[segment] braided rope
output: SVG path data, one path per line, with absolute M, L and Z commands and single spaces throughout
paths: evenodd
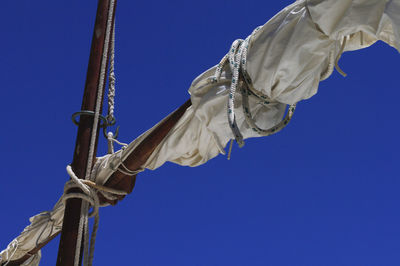
M 270 135 L 276 133 L 285 127 L 290 121 L 294 113 L 297 104 L 290 105 L 285 118 L 278 124 L 268 129 L 262 129 L 257 126 L 250 111 L 248 96 L 251 95 L 259 99 L 264 106 L 268 106 L 271 102 L 269 101 L 267 96 L 258 91 L 253 88 L 251 80 L 247 72 L 247 66 L 246 68 L 248 50 L 251 40 L 259 30 L 262 27 L 257 27 L 250 36 L 248 36 L 245 40 L 239 39 L 234 41 L 230 49 L 228 54 L 224 56 L 218 65 L 214 76 L 215 82 L 219 81 L 223 70 L 228 62 L 232 73 L 231 86 L 230 86 L 227 112 L 228 110 L 228 122 L 236 141 L 241 148 L 244 144 L 243 137 L 236 123 L 234 107 L 236 91 L 240 89 L 243 101 L 242 102 L 243 111 L 245 115 L 245 121 L 253 131 L 257 132 L 259 135 L 264 136 Z
M 114 63 L 115 57 L 115 21 L 114 23 L 111 32 L 111 42 L 110 47 L 111 45 L 110 58 L 109 81 L 108 92 L 108 113 L 107 118 L 108 122 L 111 122 L 115 120 L 114 114 L 115 102 L 115 86 L 116 80 L 114 68 L 115 66 L 115 61 Z
M 77 197 L 83 199 L 81 206 L 81 213 L 79 223 L 77 240 L 75 253 L 74 264 L 75 266 L 79 265 L 82 239 L 83 237 L 84 257 L 84 265 L 92 265 L 94 254 L 94 248 L 99 220 L 99 216 L 95 215 L 92 233 L 90 240 L 90 252 L 89 249 L 89 230 L 88 219 L 90 215 L 88 217 L 89 207 L 89 203 L 94 203 L 93 208 L 97 208 L 97 210 L 93 210 L 96 214 L 98 211 L 96 196 L 94 196 L 94 202 L 88 195 L 84 196 L 80 193 L 72 193 L 70 197 Z M 115 0 L 111 0 L 108 12 L 107 22 L 105 36 L 104 47 L 101 64 L 99 83 L 97 93 L 97 99 L 95 107 L 95 112 L 91 136 L 88 158 L 85 177 L 84 179 L 93 181 L 94 176 L 91 173 L 95 147 L 95 142 L 97 134 L 98 124 L 102 99 L 102 89 L 104 85 L 104 78 L 106 74 L 108 51 L 109 53 L 109 46 L 113 25 L 112 21 L 114 8 L 115 4 Z M 87 185 L 84 185 L 86 189 L 80 188 L 87 194 L 94 194 L 87 190 Z
M 128 146 L 126 143 L 119 142 L 118 140 L 114 139 L 111 140 L 122 146 L 122 148 L 114 154 L 118 159 L 118 165 L 114 165 L 110 164 L 110 169 L 114 171 L 114 172 L 118 171 L 126 175 L 131 176 L 132 176 L 144 171 L 145 170 L 144 168 L 140 168 L 136 170 L 132 170 L 127 167 L 123 162 L 123 153 Z
M 65 184 L 64 189 L 64 193 L 61 199 L 65 205 L 66 200 L 74 198 L 78 198 L 83 200 L 88 206 L 88 207 L 92 207 L 92 211 L 86 213 L 85 217 L 90 218 L 94 217 L 94 221 L 92 231 L 90 242 L 90 247 L 84 248 L 84 258 L 87 258 L 84 261 L 84 265 L 92 265 L 93 258 L 94 254 L 94 248 L 97 231 L 99 223 L 99 212 L 100 202 L 98 192 L 106 198 L 109 199 L 114 199 L 117 197 L 114 195 L 127 195 L 127 192 L 99 185 L 94 182 L 90 180 L 79 179 L 75 174 L 72 169 L 69 164 L 66 169 L 71 179 Z M 66 193 L 73 188 L 79 188 L 83 193 Z
M 239 89 L 242 96 L 242 106 L 246 122 L 251 129 L 262 136 L 268 136 L 276 133 L 283 129 L 291 120 L 294 114 L 296 108 L 296 104 L 290 104 L 284 118 L 278 124 L 267 129 L 263 129 L 258 127 L 251 113 L 249 103 L 249 96 L 253 96 L 260 100 L 260 103 L 265 106 L 268 106 L 271 102 L 268 97 L 253 87 L 251 79 L 247 71 L 247 53 L 252 39 L 260 29 L 262 27 L 257 27 L 245 40 L 239 39 L 233 42 L 227 55 L 225 55 L 217 66 L 213 80 L 214 83 L 219 81 L 224 68 L 229 62 L 229 66 L 232 73 L 231 83 L 227 107 L 228 122 L 236 141 L 241 148 L 244 144 L 243 137 L 236 122 L 235 111 L 234 109 L 236 92 Z M 346 75 L 339 66 L 338 62 L 346 46 L 347 36 L 345 36 L 342 43 L 338 54 L 335 59 L 334 51 L 331 51 L 328 58 L 328 65 L 326 70 L 321 74 L 320 81 L 327 79 L 332 73 L 335 67 L 339 73 L 345 77 Z M 229 149 L 229 158 L 232 148 L 232 142 Z

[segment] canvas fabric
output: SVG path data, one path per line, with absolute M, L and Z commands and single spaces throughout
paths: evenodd
M 264 106 L 256 97 L 250 97 L 250 110 L 257 125 L 261 128 L 270 128 L 280 122 L 285 114 L 286 106 L 309 98 L 317 93 L 321 77 L 329 68 L 333 58 L 338 57 L 343 39 L 348 39 L 343 51 L 350 51 L 365 48 L 380 40 L 400 51 L 400 0 L 300 0 L 285 8 L 266 23 L 252 37 L 248 50 L 246 66 L 254 88 L 258 93 L 266 96 L 270 104 Z M 205 163 L 219 154 L 225 154 L 224 150 L 228 142 L 234 138 L 227 119 L 227 105 L 232 73 L 228 67 L 224 69 L 219 81 L 211 86 L 209 80 L 213 79 L 217 65 L 196 78 L 189 89 L 192 105 L 153 153 L 143 167 L 154 170 L 168 161 L 187 166 L 197 166 Z M 20 258 L 49 236 L 61 230 L 64 206 L 62 202 L 58 202 L 52 211 L 42 213 L 30 219 L 31 223 L 13 242 L 19 245 L 11 245 L 1 252 L 0 264 L 6 262 L 13 253 L 12 260 Z M 113 173 L 109 164 L 117 166 L 157 125 L 134 141 L 118 155 L 101 157 L 96 182 L 103 185 Z M 245 139 L 260 136 L 246 123 L 242 107 L 242 95 L 236 91 L 235 104 L 236 121 L 240 131 Z M 39 255 L 26 265 L 38 265 Z

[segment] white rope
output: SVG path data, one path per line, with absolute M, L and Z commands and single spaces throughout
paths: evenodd
M 87 216 L 92 217 L 93 217 L 98 214 L 99 204 L 99 199 L 96 192 L 88 185 L 84 182 L 86 180 L 79 179 L 75 174 L 72 169 L 70 165 L 69 164 L 66 168 L 67 172 L 71 178 L 71 180 L 66 183 L 64 189 L 64 194 L 62 198 L 64 202 L 68 199 L 75 198 L 80 198 L 90 203 L 90 204 L 93 208 L 92 212 Z M 77 188 L 81 189 L 84 193 L 67 193 L 68 189 L 69 190 L 73 188 Z
M 127 192 L 124 191 L 106 187 L 98 184 L 90 180 L 79 179 L 75 174 L 72 169 L 69 164 L 66 169 L 68 174 L 72 179 L 66 183 L 64 189 L 64 193 L 62 199 L 65 205 L 66 200 L 74 198 L 78 198 L 83 200 L 88 206 L 88 210 L 90 206 L 93 211 L 85 213 L 85 217 L 90 218 L 94 217 L 94 222 L 90 242 L 90 249 L 84 247 L 84 258 L 88 258 L 84 261 L 84 265 L 92 265 L 93 258 L 94 254 L 94 250 L 95 242 L 99 221 L 99 212 L 100 202 L 98 192 L 104 196 L 105 198 L 110 199 L 110 195 L 127 195 Z M 73 188 L 78 188 L 84 193 L 66 193 Z M 87 227 L 87 221 L 86 224 Z
M 77 197 L 83 199 L 81 206 L 81 213 L 79 223 L 77 240 L 75 253 L 74 264 L 75 266 L 79 265 L 81 245 L 83 236 L 84 260 L 83 265 L 92 265 L 94 253 L 94 248 L 98 225 L 99 220 L 98 211 L 98 197 L 94 196 L 87 188 L 88 186 L 81 182 L 74 182 L 84 191 L 85 195 L 78 193 L 72 193 L 65 196 L 66 198 Z M 95 144 L 99 120 L 102 97 L 102 89 L 104 86 L 104 78 L 106 74 L 107 62 L 107 58 L 108 54 L 112 28 L 112 22 L 115 0 L 111 0 L 109 8 L 105 36 L 104 47 L 101 64 L 99 84 L 97 91 L 97 99 L 95 107 L 95 113 L 94 117 L 91 137 L 88 157 L 85 178 L 83 179 L 93 181 L 92 179 L 91 170 L 94 156 Z M 89 248 L 89 242 L 88 219 L 93 214 L 95 218 L 90 243 L 90 251 Z M 88 213 L 89 209 L 89 203 L 91 203 L 94 211 L 89 215 Z M 72 176 L 70 172 L 69 173 L 72 179 Z
M 296 105 L 290 105 L 285 118 L 278 124 L 268 129 L 262 129 L 257 126 L 251 114 L 248 99 L 249 94 L 259 99 L 261 104 L 268 106 L 271 102 L 266 95 L 265 95 L 253 88 L 251 79 L 248 74 L 246 66 L 248 49 L 252 39 L 261 27 L 257 27 L 253 32 L 253 33 L 244 40 L 239 39 L 234 41 L 230 49 L 228 54 L 224 56 L 216 68 L 215 77 L 215 82 L 218 82 L 224 68 L 228 63 L 232 73 L 231 85 L 230 88 L 228 102 L 228 121 L 235 139 L 239 146 L 240 147 L 244 146 L 243 137 L 237 125 L 236 120 L 234 106 L 235 102 L 236 90 L 239 89 L 242 95 L 242 105 L 245 116 L 245 120 L 249 127 L 260 135 L 265 136 L 276 133 L 285 127 L 291 119 L 294 113 Z M 231 150 L 231 146 L 228 154 L 230 159 Z
M 115 122 L 114 110 L 115 108 L 115 90 L 116 92 L 115 86 L 116 80 L 115 73 L 114 68 L 115 70 L 115 21 L 112 26 L 111 33 L 111 42 L 110 47 L 111 45 L 110 58 L 109 80 L 108 93 L 108 110 L 107 119 L 108 123 L 114 124 Z M 107 133 L 108 147 L 108 154 L 113 154 L 114 152 L 114 142 L 116 139 L 115 140 L 114 135 L 111 131 Z
M 81 180 L 84 184 L 94 189 L 96 189 L 103 194 L 105 192 L 116 195 L 120 195 L 123 196 L 127 195 L 127 192 L 124 191 L 111 188 L 97 184 L 95 182 L 88 180 Z
M 113 155 L 118 158 L 118 165 L 116 165 L 110 164 L 109 166 L 111 170 L 115 172 L 118 171 L 126 175 L 131 176 L 132 176 L 144 171 L 145 170 L 144 168 L 140 168 L 136 170 L 132 170 L 127 167 L 123 162 L 123 153 L 128 146 L 127 144 L 119 142 L 118 140 L 114 139 L 112 140 L 123 147 Z M 109 159 L 112 157 L 110 156 L 108 159 Z
M 249 101 L 249 96 L 253 96 L 260 100 L 261 104 L 268 106 L 271 102 L 268 97 L 253 87 L 251 79 L 247 72 L 247 54 L 252 39 L 256 34 L 260 28 L 260 26 L 253 31 L 253 33 L 244 40 L 240 39 L 234 41 L 227 55 L 224 56 L 218 65 L 214 77 L 214 82 L 218 82 L 221 76 L 223 70 L 228 63 L 232 74 L 231 84 L 229 92 L 228 105 L 228 121 L 233 134 L 236 141 L 241 148 L 244 144 L 243 137 L 236 123 L 235 110 L 235 98 L 237 89 L 240 89 L 242 97 L 242 105 L 245 116 L 245 120 L 249 127 L 260 135 L 265 136 L 271 135 L 276 133 L 283 129 L 291 120 L 296 108 L 296 104 L 289 105 L 285 118 L 276 125 L 268 129 L 262 129 L 257 126 L 250 110 Z M 340 51 L 335 59 L 334 51 L 331 51 L 328 58 L 328 65 L 327 70 L 322 73 L 320 79 L 323 80 L 329 77 L 335 68 L 341 75 L 346 76 L 347 74 L 342 71 L 338 64 L 338 62 L 344 50 L 348 36 L 344 36 Z M 232 142 L 229 147 L 228 160 L 230 158 L 232 147 Z
M 114 61 L 115 57 L 115 21 L 112 27 L 111 44 L 110 43 L 111 48 L 110 55 L 110 63 L 109 76 L 108 97 L 108 111 L 107 120 L 110 122 L 114 120 L 115 120 L 114 114 L 115 100 L 115 87 L 116 79 L 114 69 L 115 65 Z

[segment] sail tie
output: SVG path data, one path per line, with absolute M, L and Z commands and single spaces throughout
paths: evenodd
M 219 81 L 225 67 L 229 64 L 232 75 L 227 108 L 228 123 L 235 139 L 240 148 L 244 145 L 243 136 L 240 131 L 236 121 L 235 110 L 235 103 L 236 91 L 239 90 L 242 96 L 242 106 L 246 123 L 252 130 L 263 136 L 268 136 L 276 133 L 283 129 L 292 119 L 297 103 L 289 105 L 284 118 L 279 123 L 272 127 L 267 129 L 263 129 L 257 126 L 254 118 L 251 113 L 249 103 L 249 96 L 253 96 L 257 98 L 262 105 L 267 106 L 272 102 L 268 97 L 253 87 L 251 79 L 247 72 L 247 54 L 252 39 L 261 27 L 257 27 L 245 40 L 239 39 L 235 40 L 232 44 L 228 54 L 225 55 L 217 66 L 213 81 L 215 83 Z M 335 59 L 334 51 L 331 51 L 328 58 L 328 66 L 326 71 L 321 74 L 320 80 L 324 80 L 332 74 L 334 67 L 342 75 L 346 78 L 347 74 L 339 67 L 338 62 L 345 48 L 348 36 L 344 36 L 343 40 L 338 54 Z M 229 159 L 232 149 L 232 145 L 230 145 L 229 152 Z
M 88 248 L 88 242 L 85 243 L 84 248 L 84 258 L 86 258 L 84 265 L 92 265 L 93 258 L 94 254 L 95 243 L 99 221 L 99 212 L 100 202 L 98 194 L 99 193 L 103 196 L 108 199 L 115 199 L 116 196 L 127 195 L 127 192 L 124 191 L 106 187 L 98 184 L 90 180 L 80 179 L 76 176 L 72 169 L 72 168 L 69 164 L 66 169 L 68 174 L 71 178 L 65 185 L 62 200 L 65 204 L 66 200 L 74 198 L 78 198 L 82 200 L 87 203 L 88 207 L 92 208 L 92 212 L 87 212 L 82 215 L 85 221 L 81 226 L 88 228 L 88 219 L 94 217 L 94 221 L 91 235 L 90 240 L 90 245 Z M 68 193 L 69 189 L 70 190 L 74 188 L 78 188 L 83 192 L 76 192 Z M 81 231 L 86 230 L 84 228 L 80 228 Z M 95 171 L 91 174 L 95 176 Z
M 78 240 L 82 237 L 82 232 L 84 235 L 84 252 L 84 261 L 83 265 L 91 265 L 93 259 L 94 247 L 99 221 L 99 215 L 98 211 L 100 203 L 98 196 L 95 190 L 88 186 L 83 181 L 78 178 L 72 170 L 71 166 L 67 165 L 67 172 L 72 179 L 66 183 L 64 189 L 64 194 L 62 198 L 65 204 L 67 199 L 76 198 L 82 199 L 81 215 L 78 232 Z M 89 242 L 88 231 L 88 219 L 94 216 L 94 220 L 93 227 L 90 242 L 90 249 L 88 246 Z M 83 193 L 66 193 L 72 188 L 77 188 L 81 189 Z M 79 263 L 79 258 L 75 258 L 75 265 Z M 89 214 L 89 206 L 92 206 L 92 210 Z M 80 248 L 80 241 L 78 241 L 76 245 Z
M 266 136 L 274 134 L 278 132 L 286 126 L 290 121 L 294 113 L 297 104 L 290 105 L 285 117 L 280 123 L 268 129 L 262 129 L 257 126 L 255 121 L 251 114 L 248 97 L 250 95 L 256 97 L 261 105 L 268 106 L 271 102 L 268 97 L 255 89 L 253 87 L 251 79 L 247 72 L 247 53 L 252 39 L 261 27 L 257 27 L 245 40 L 239 39 L 233 42 L 227 55 L 225 55 L 217 66 L 214 77 L 214 82 L 218 82 L 224 69 L 228 63 L 232 73 L 231 84 L 229 91 L 229 95 L 227 107 L 228 122 L 236 141 L 241 148 L 244 144 L 243 137 L 236 122 L 235 110 L 235 103 L 236 91 L 239 90 L 242 96 L 242 106 L 246 122 L 251 129 L 262 136 Z

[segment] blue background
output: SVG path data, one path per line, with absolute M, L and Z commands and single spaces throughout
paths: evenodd
M 307 266 L 349 265 L 400 265 L 399 162 L 399 54 L 386 44 L 378 43 L 367 49 L 344 54 L 339 64 L 349 75 L 345 79 L 336 72 L 328 80 L 321 83 L 319 93 L 309 100 L 301 102 L 291 123 L 279 134 L 264 138 L 250 139 L 242 149 L 234 147 L 231 162 L 222 155 L 197 168 L 183 167 L 169 163 L 154 171 L 139 174 L 134 192 L 116 206 L 101 209 L 94 265 L 302 265 Z M 1 116 L 0 249 L 4 248 L 28 223 L 28 218 L 52 207 L 62 193 L 64 182 L 69 180 L 64 167 L 71 162 L 77 129 L 70 120 L 70 115 L 80 109 L 97 1 L 60 1 L 2 0 L 0 56 Z M 117 78 L 116 116 L 120 127 L 120 140 L 128 143 L 183 103 L 189 97 L 187 90 L 194 78 L 208 68 L 218 63 L 236 38 L 245 38 L 256 27 L 263 24 L 292 1 L 229 0 L 177 1 L 149 1 L 119 1 L 117 8 L 116 74 Z M 55 265 L 59 237 L 43 249 L 42 265 Z M 106 153 L 106 140 L 100 138 L 99 155 Z

